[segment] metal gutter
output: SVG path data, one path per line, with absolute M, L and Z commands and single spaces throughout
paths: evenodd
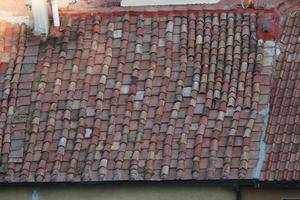
M 217 186 L 238 187 L 242 187 L 251 186 L 258 189 L 259 188 L 300 188 L 300 181 L 293 181 L 289 182 L 285 181 L 262 181 L 251 179 L 244 179 L 242 180 L 236 179 L 234 180 L 177 180 L 155 181 L 100 181 L 78 182 L 31 182 L 9 183 L 0 183 L 0 187 L 11 187 L 38 186 L 40 187 L 59 186 L 71 187 L 76 186 L 119 186 L 126 185 L 126 186 L 130 185 L 134 186 L 135 185 L 141 186 L 142 185 L 158 185 L 162 186 L 183 185 L 187 185 L 210 186 Z
M 174 185 L 184 185 L 217 186 L 228 186 L 228 187 L 237 185 L 242 186 L 253 186 L 254 184 L 254 180 L 240 180 L 236 179 L 238 180 L 173 180 L 151 181 L 117 181 L 98 181 L 76 182 L 31 182 L 7 183 L 9 182 L 4 183 L 0 183 L 0 187 L 5 186 L 9 187 L 28 186 L 83 186 L 89 186 L 93 185 L 96 186 L 107 185 L 112 186 L 112 185 L 116 186 L 127 185 L 167 185 L 167 186 Z

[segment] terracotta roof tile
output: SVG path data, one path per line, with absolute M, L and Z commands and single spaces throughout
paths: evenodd
M 0 51 L 10 50 L 10 60 L 0 64 L 1 117 L 0 121 L 1 155 L 1 181 L 16 182 L 97 181 L 113 180 L 238 179 L 253 179 L 252 172 L 257 166 L 260 148 L 259 144 L 265 115 L 258 112 L 269 103 L 269 87 L 271 83 L 271 69 L 264 67 L 263 58 L 265 50 L 263 42 L 256 40 L 257 14 L 226 12 L 221 13 L 205 12 L 188 12 L 183 14 L 169 13 L 155 13 L 151 16 L 144 13 L 126 14 L 122 16 L 76 16 L 64 15 L 62 19 L 62 38 L 49 38 L 45 43 L 27 31 L 25 25 L 16 25 L 4 32 L 9 25 L 4 22 L 0 23 Z M 278 60 L 286 62 L 293 73 L 280 70 L 280 64 L 276 64 L 279 84 L 271 99 L 274 104 L 270 119 L 266 143 L 283 138 L 272 132 L 279 130 L 285 132 L 286 141 L 297 141 L 296 135 L 297 127 L 292 130 L 292 122 L 297 122 L 297 90 L 293 89 L 296 82 L 297 63 L 286 60 L 288 53 L 283 56 L 279 56 Z M 270 179 L 271 175 L 266 175 L 281 167 L 274 167 L 275 155 L 280 148 L 288 153 L 293 166 L 297 165 L 296 145 L 286 148 L 274 144 L 265 164 L 266 179 Z M 287 115 L 285 110 L 279 108 L 279 103 L 284 104 L 291 101 L 289 109 L 293 112 Z M 11 47 L 5 47 L 5 33 L 14 35 L 6 40 L 12 41 Z M 291 42 L 288 52 L 293 55 L 297 48 L 293 48 L 296 44 Z M 297 167 L 292 173 L 288 165 L 288 172 L 297 178 Z M 291 123 L 280 124 L 282 119 Z M 287 137 L 290 130 L 294 138 Z M 281 92 L 285 87 L 292 91 Z M 283 41 L 289 36 L 283 34 Z M 279 86 L 287 83 L 287 87 Z
M 299 53 L 299 14 L 293 17 L 289 16 L 283 20 L 283 30 L 280 42 L 281 51 L 276 61 L 275 68 L 275 77 L 273 87 L 271 92 L 270 109 L 269 123 L 268 123 L 265 141 L 267 145 L 264 166 L 262 170 L 261 180 L 262 179 L 273 181 L 274 180 L 282 180 L 286 181 L 299 180 L 300 175 L 299 172 L 299 141 L 298 136 L 299 130 L 299 116 L 300 112 L 299 107 L 299 83 L 300 79 L 298 71 L 299 71 L 299 63 L 296 58 Z

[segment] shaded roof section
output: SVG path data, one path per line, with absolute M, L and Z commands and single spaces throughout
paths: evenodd
M 148 16 L 143 14 L 118 16 L 73 17 L 65 16 L 62 21 L 63 38 L 50 38 L 44 42 L 28 33 L 24 41 L 26 30 L 21 28 L 21 36 L 15 65 L 10 65 L 2 72 L 1 87 L 1 133 L 2 143 L 1 172 L 0 177 L 2 181 L 26 182 L 122 180 L 227 179 L 251 179 L 253 170 L 257 165 L 259 146 L 264 117 L 257 112 L 266 107 L 264 84 L 268 85 L 267 80 L 271 80 L 269 75 L 261 76 L 263 52 L 262 43 L 255 39 L 256 32 L 257 14 L 223 13 L 191 13 L 178 15 L 174 14 Z
M 299 175 L 300 167 L 299 161 L 300 159 L 300 104 L 300 50 L 300 16 L 298 11 L 298 14 L 292 17 L 285 17 L 282 25 L 282 33 L 278 51 L 281 51 L 277 59 L 275 67 L 274 80 L 270 104 L 270 110 L 269 123 L 267 129 L 267 134 L 265 140 L 267 145 L 266 150 L 266 155 L 261 178 L 265 180 L 299 180 L 300 174 Z

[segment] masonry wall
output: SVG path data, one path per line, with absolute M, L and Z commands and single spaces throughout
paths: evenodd
M 180 186 L 167 186 L 163 185 L 159 186 L 148 186 L 150 185 L 142 186 L 134 185 L 124 186 L 113 186 L 108 186 L 64 186 L 56 187 L 52 186 L 34 187 L 0 187 L 0 199 L 5 196 L 5 200 L 97 200 L 148 200 L 208 200 L 231 200 L 235 199 L 235 191 L 231 188 L 195 186 L 188 185 Z

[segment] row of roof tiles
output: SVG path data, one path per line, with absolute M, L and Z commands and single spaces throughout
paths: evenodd
M 139 15 L 80 17 L 65 16 L 62 21 L 63 38 L 50 38 L 45 42 L 41 42 L 39 37 L 32 36 L 25 26 L 15 26 L 13 44 L 18 46 L 15 52 L 12 47 L 10 62 L 1 66 L 1 106 L 0 133 L 2 139 L 1 146 L 1 181 L 36 181 L 40 182 L 65 181 L 132 180 L 217 179 L 252 179 L 259 161 L 260 143 L 265 116 L 259 112 L 265 108 L 268 103 L 271 74 L 265 73 L 268 69 L 264 57 L 264 42 L 256 40 L 257 24 L 257 14 L 225 13 L 191 13 L 180 15 L 157 15 L 149 16 Z

